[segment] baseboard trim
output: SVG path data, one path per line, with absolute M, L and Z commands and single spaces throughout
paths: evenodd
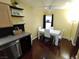
M 68 38 L 62 38 L 64 39 L 68 39 L 66 40 L 71 41 L 72 45 L 75 46 L 76 46 L 76 43 L 73 42 L 73 40 L 69 40 Z
M 37 39 L 37 35 L 36 37 L 32 38 L 31 42 L 32 44 L 34 40 Z
M 37 37 L 35 37 L 31 40 L 33 40 L 37 39 Z

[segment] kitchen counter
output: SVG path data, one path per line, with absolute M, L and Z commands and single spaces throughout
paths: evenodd
M 15 35 L 10 35 L 6 37 L 0 38 L 0 46 L 4 45 L 11 42 L 19 39 L 30 34 L 31 33 L 25 32 L 23 32 L 23 33 Z

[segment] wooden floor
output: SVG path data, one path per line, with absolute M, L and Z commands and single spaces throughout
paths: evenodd
M 65 40 L 67 39 L 62 39 L 60 42 L 58 47 L 52 44 L 47 44 L 43 42 L 38 40 L 34 40 L 32 45 L 32 49 L 21 59 L 70 59 L 70 56 L 72 51 L 73 45 L 72 47 L 71 41 Z M 73 50 L 73 52 L 74 52 L 74 51 Z

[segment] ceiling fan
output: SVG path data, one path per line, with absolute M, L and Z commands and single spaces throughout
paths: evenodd
M 71 1 L 72 0 L 42 0 L 42 2 L 43 6 L 42 4 L 43 9 L 51 11 L 51 10 L 58 9 L 65 9 L 65 5 L 69 4 Z

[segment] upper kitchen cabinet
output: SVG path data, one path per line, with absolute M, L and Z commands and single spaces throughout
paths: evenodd
M 7 27 L 8 27 L 12 26 L 11 17 L 11 15 L 9 5 L 1 3 L 0 4 L 0 28 Z
M 11 0 L 0 0 L 0 2 L 11 5 Z

